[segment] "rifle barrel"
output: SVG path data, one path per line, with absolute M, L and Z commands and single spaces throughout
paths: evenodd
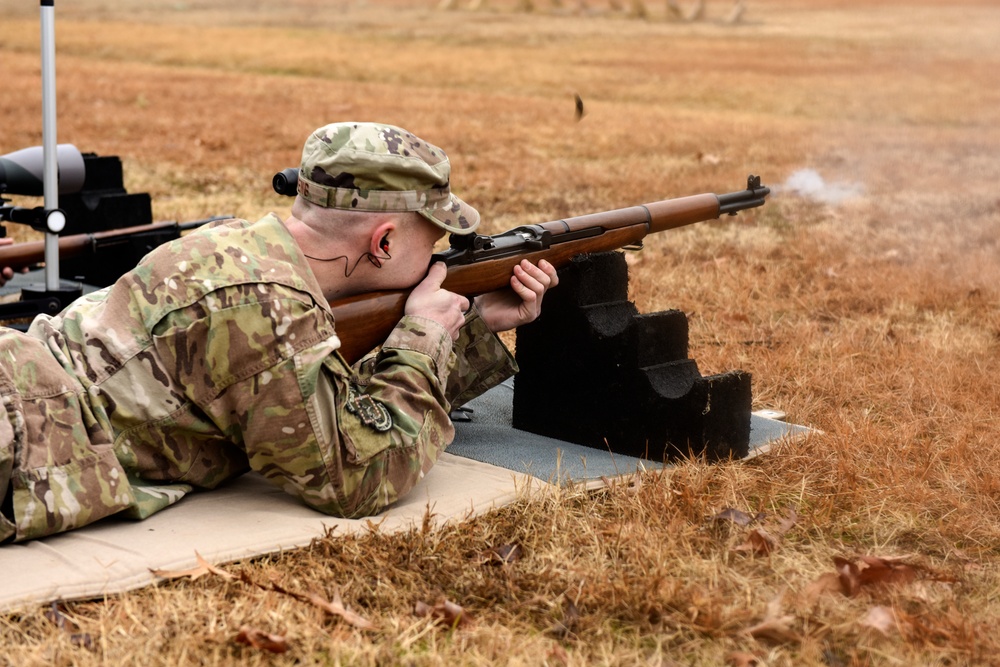
M 227 219 L 232 216 L 215 216 L 205 219 L 183 223 L 167 221 L 104 231 L 65 236 L 59 237 L 59 259 L 70 259 L 84 255 L 90 249 L 116 240 L 151 232 L 160 232 L 174 230 L 178 233 L 194 229 L 210 222 Z M 10 267 L 17 270 L 35 265 L 44 260 L 44 241 L 31 241 L 0 247 L 0 267 Z

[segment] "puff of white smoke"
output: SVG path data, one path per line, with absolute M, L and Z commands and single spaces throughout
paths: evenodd
M 826 182 L 820 174 L 814 169 L 805 168 L 796 171 L 789 176 L 785 183 L 775 189 L 776 193 L 786 192 L 826 204 L 837 205 L 850 198 L 862 195 L 865 188 L 859 183 L 839 182 Z

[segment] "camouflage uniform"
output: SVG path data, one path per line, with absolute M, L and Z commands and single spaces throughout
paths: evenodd
M 38 316 L 26 334 L 0 329 L 0 394 L 7 418 L 0 417 L 0 498 L 6 498 L 0 521 L 0 539 L 26 540 L 78 527 L 117 513 L 141 519 L 173 503 L 194 488 L 212 488 L 251 469 L 320 512 L 347 517 L 374 514 L 410 490 L 454 436 L 449 409 L 508 377 L 516 370 L 510 355 L 473 310 L 456 344 L 438 323 L 404 316 L 378 353 L 352 368 L 337 351 L 340 344 L 333 317 L 305 257 L 279 218 L 272 214 L 254 223 L 236 219 L 214 224 L 158 248 L 113 286 L 80 298 L 57 317 Z

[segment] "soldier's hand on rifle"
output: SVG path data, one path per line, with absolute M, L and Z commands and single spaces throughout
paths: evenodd
M 10 266 L 0 268 L 0 287 L 4 286 L 6 283 L 14 277 L 15 271 Z M 4 246 L 14 244 L 14 239 L 7 237 L 0 237 L 0 246 Z M 23 268 L 20 273 L 26 273 L 28 268 Z
M 533 321 L 539 316 L 543 297 L 546 291 L 559 283 L 555 267 L 546 260 L 541 260 L 537 266 L 527 260 L 523 260 L 514 267 L 509 288 L 483 294 L 475 298 L 475 302 L 485 323 L 494 332 L 505 331 Z
M 427 318 L 440 324 L 447 329 L 453 340 L 457 340 L 459 332 L 465 321 L 465 312 L 470 306 L 468 298 L 440 288 L 447 274 L 447 266 L 442 262 L 437 262 L 430 267 L 427 275 L 412 291 L 407 299 L 404 309 L 405 315 Z

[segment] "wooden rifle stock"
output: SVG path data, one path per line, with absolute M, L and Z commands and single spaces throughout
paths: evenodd
M 576 255 L 608 251 L 639 244 L 646 235 L 716 218 L 723 214 L 735 215 L 737 211 L 762 205 L 769 189 L 761 186 L 759 177 L 750 176 L 747 190 L 720 196 L 712 193 L 689 196 L 517 228 L 492 237 L 477 236 L 451 237 L 453 249 L 435 256 L 432 261 L 446 261 L 449 272 L 441 287 L 469 297 L 508 287 L 514 266 L 524 259 L 536 263 L 544 258 L 557 268 L 567 265 Z M 410 289 L 362 294 L 330 303 L 342 344 L 339 352 L 352 364 L 382 343 L 402 317 Z

